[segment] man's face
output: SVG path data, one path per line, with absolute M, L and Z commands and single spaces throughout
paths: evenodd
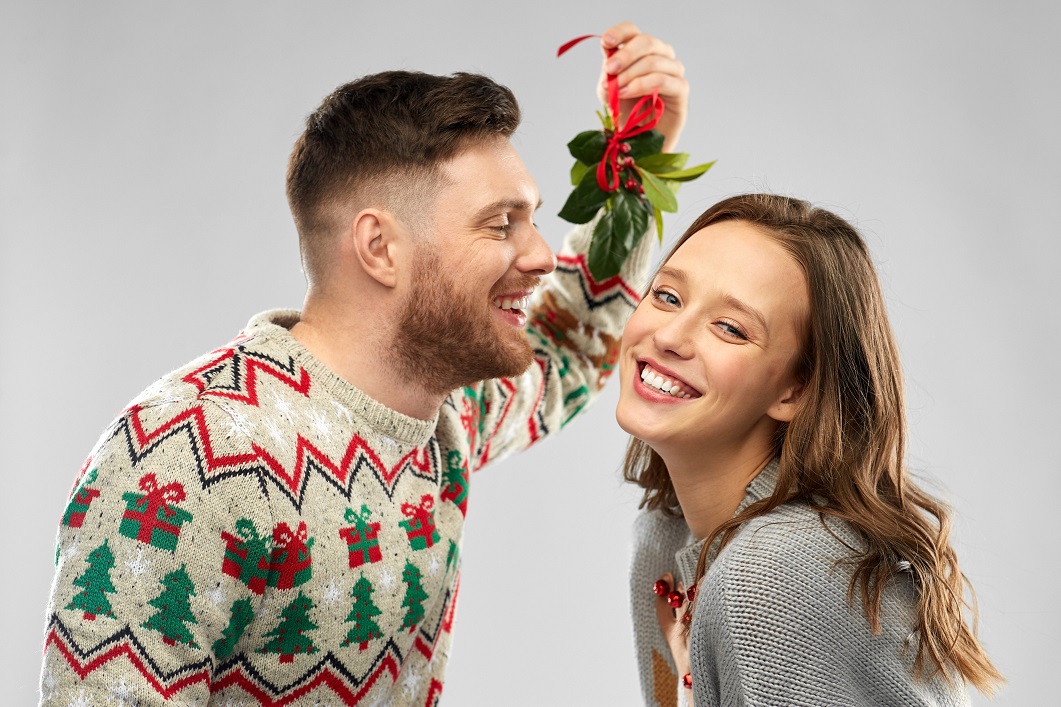
M 539 278 L 555 269 L 556 258 L 533 224 L 533 214 L 540 202 L 538 189 L 509 140 L 499 137 L 470 147 L 442 167 L 446 183 L 439 192 L 416 254 L 412 283 L 404 306 L 394 347 L 405 373 L 433 392 L 445 392 L 480 380 L 523 373 L 534 357 L 525 333 L 527 303 Z

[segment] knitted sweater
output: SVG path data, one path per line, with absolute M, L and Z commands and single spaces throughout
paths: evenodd
M 709 551 L 707 572 L 697 585 L 690 635 L 690 655 L 695 707 L 752 705 L 759 706 L 851 707 L 857 705 L 946 706 L 969 705 L 968 692 L 960 682 L 950 686 L 940 677 L 920 681 L 913 676 L 915 591 L 910 581 L 893 581 L 882 594 L 880 635 L 872 635 L 858 596 L 849 604 L 846 597 L 852 568 L 838 562 L 863 543 L 848 524 L 830 518 L 826 529 L 816 511 L 802 503 L 784 504 L 744 524 L 720 553 L 716 545 Z M 684 520 L 646 511 L 636 519 L 631 584 L 635 640 L 644 704 L 663 707 L 680 704 L 686 691 L 678 689 L 678 675 L 656 619 L 652 583 L 668 570 L 687 587 L 696 582 L 695 571 L 703 541 L 695 542 Z M 772 493 L 778 476 L 775 460 L 751 482 L 737 512 Z
M 622 326 L 638 300 L 637 289 L 647 268 L 650 238 L 632 254 L 620 276 L 595 283 L 584 262 L 592 224 L 572 231 L 529 316 L 528 336 L 535 350 L 535 362 L 521 376 L 484 382 L 452 392 L 433 421 L 410 418 L 382 405 L 331 372 L 289 334 L 299 313 L 280 310 L 256 316 L 236 340 L 167 375 L 136 398 L 102 436 L 80 472 L 61 522 L 45 640 L 41 696 L 46 705 L 435 705 L 443 688 L 459 580 L 459 558 L 471 473 L 560 429 L 593 398 L 614 366 Z

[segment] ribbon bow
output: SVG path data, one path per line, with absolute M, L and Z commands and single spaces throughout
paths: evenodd
M 410 503 L 402 503 L 401 510 L 404 515 L 410 518 L 422 517 L 432 510 L 434 503 L 433 496 L 426 494 L 421 497 L 419 506 L 415 506 Z
M 619 126 L 618 75 L 608 74 L 606 90 L 610 115 L 614 130 L 608 133 L 605 152 L 597 168 L 597 182 L 602 191 L 611 193 L 619 189 L 623 164 L 620 163 L 621 155 L 629 151 L 628 146 L 624 152 L 623 146 L 626 140 L 653 129 L 658 123 L 664 112 L 664 102 L 655 88 L 651 94 L 642 97 L 634 106 L 622 127 Z M 558 50 L 557 57 L 561 56 L 574 46 L 587 39 L 600 36 L 590 34 L 573 39 L 561 46 Z M 607 56 L 610 57 L 618 50 L 614 47 L 606 50 Z
M 145 492 L 149 506 L 161 506 L 166 516 L 173 516 L 176 512 L 169 505 L 183 501 L 186 497 L 183 485 L 175 481 L 159 487 L 154 473 L 146 473 L 139 481 L 139 488 Z
M 344 515 L 346 521 L 361 524 L 367 522 L 371 515 L 371 512 L 367 505 L 363 504 L 360 513 L 355 512 L 352 508 L 347 508 Z

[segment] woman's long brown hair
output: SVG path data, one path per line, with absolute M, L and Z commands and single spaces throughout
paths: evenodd
M 745 522 L 790 501 L 807 502 L 821 514 L 847 521 L 865 543 L 849 560 L 854 568 L 847 595 L 850 602 L 858 591 L 872 632 L 879 633 L 882 591 L 897 572 L 911 572 L 917 592 L 916 626 L 919 642 L 913 669 L 917 677 L 942 675 L 949 681 L 957 675 L 988 695 L 1004 681 L 965 620 L 968 613 L 975 627 L 977 613 L 975 599 L 948 538 L 951 526 L 948 508 L 914 484 L 906 465 L 906 418 L 900 359 L 868 248 L 855 229 L 838 216 L 800 200 L 775 195 L 753 194 L 732 197 L 713 206 L 693 223 L 668 255 L 667 260 L 688 238 L 710 224 L 731 220 L 749 223 L 777 241 L 804 269 L 809 285 L 811 311 L 801 363 L 804 389 L 795 417 L 779 429 L 775 452 L 780 456 L 778 483 L 772 495 L 755 503 L 719 527 L 705 542 L 696 577 L 705 572 L 707 552 L 717 537 L 724 546 Z M 646 489 L 641 505 L 674 516 L 682 513 L 663 460 L 645 442 L 632 438 L 624 463 L 624 477 Z

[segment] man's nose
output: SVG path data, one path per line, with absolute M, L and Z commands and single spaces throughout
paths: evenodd
M 516 269 L 527 275 L 542 277 L 556 269 L 557 262 L 556 257 L 552 249 L 537 230 L 537 228 L 533 228 L 528 240 L 515 264 Z

